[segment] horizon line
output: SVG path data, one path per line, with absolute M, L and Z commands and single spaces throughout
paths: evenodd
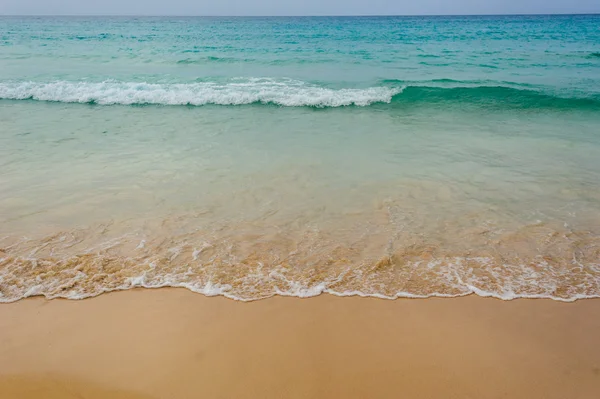
M 281 18 L 304 17 L 401 17 L 450 17 L 505 16 L 583 16 L 600 15 L 600 11 L 596 12 L 553 13 L 529 13 L 475 14 L 342 14 L 336 15 L 332 14 L 304 15 L 239 15 L 213 14 L 192 14 L 188 15 L 172 14 L 0 14 L 0 17 L 176 17 L 180 18 L 184 17 L 231 18 Z

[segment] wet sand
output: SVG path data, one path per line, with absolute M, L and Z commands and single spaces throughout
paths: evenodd
M 340 298 L 327 295 L 309 299 L 278 297 L 250 303 L 242 303 L 222 298 L 209 298 L 180 289 L 119 291 L 82 301 L 31 299 L 0 305 L 0 393 L 1 399 L 24 398 L 64 399 L 69 398 L 101 399 L 203 398 L 458 398 L 597 399 L 600 394 L 600 300 L 586 300 L 573 303 L 563 303 L 547 300 L 518 300 L 509 302 L 475 297 L 395 301 L 360 298 Z

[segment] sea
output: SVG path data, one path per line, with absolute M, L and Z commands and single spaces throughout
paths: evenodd
M 183 287 L 202 294 L 248 301 L 279 295 L 309 297 L 323 293 L 396 299 L 477 295 L 502 299 L 547 298 L 563 301 L 600 297 L 600 15 L 564 15 L 556 16 L 337 17 L 0 17 L 0 303 L 33 296 L 79 299 L 131 288 Z

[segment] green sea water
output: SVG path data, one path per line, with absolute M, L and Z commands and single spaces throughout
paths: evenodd
M 576 16 L 247 18 L 168 18 L 0 17 L 0 301 L 7 302 L 34 295 L 81 298 L 133 287 L 182 286 L 201 293 L 250 300 L 276 295 L 310 296 L 326 293 L 394 298 L 477 294 L 502 298 L 547 297 L 565 301 L 600 296 L 600 15 Z

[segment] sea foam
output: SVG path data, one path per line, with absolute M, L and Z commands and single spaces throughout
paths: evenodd
M 384 87 L 373 87 L 362 89 L 345 88 L 335 89 L 322 87 L 295 80 L 255 79 L 237 79 L 226 83 L 208 82 L 184 83 L 141 83 L 112 81 L 96 82 L 79 81 L 28 82 L 0 82 L 0 98 L 15 100 L 31 100 L 73 103 L 89 103 L 105 105 L 142 105 L 146 104 L 165 105 L 240 105 L 258 103 L 292 107 L 297 106 L 327 107 L 356 106 L 366 106 L 376 103 L 390 103 L 394 95 L 401 92 L 402 88 Z
M 235 106 L 254 104 L 273 105 L 285 107 L 304 107 L 331 108 L 349 106 L 365 107 L 375 104 L 392 104 L 399 106 L 414 104 L 444 104 L 462 107 L 466 105 L 485 108 L 540 109 L 587 109 L 600 110 L 600 96 L 577 93 L 556 93 L 540 87 L 536 88 L 511 82 L 473 81 L 458 81 L 447 79 L 416 81 L 384 80 L 371 87 L 363 88 L 331 88 L 291 79 L 257 78 L 236 78 L 224 82 L 208 81 L 189 83 L 160 83 L 107 81 L 101 82 L 79 81 L 55 81 L 51 82 L 17 81 L 0 82 L 0 99 L 15 100 L 28 100 L 106 105 L 145 105 L 200 106 L 210 105 Z

